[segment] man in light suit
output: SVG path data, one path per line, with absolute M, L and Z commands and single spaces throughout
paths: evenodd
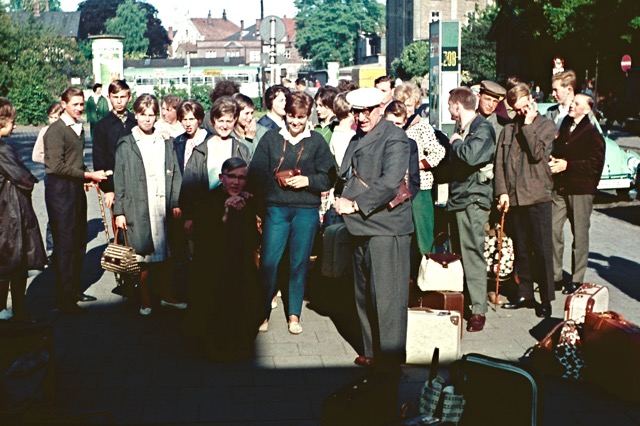
M 397 372 L 405 357 L 407 322 L 408 286 L 410 272 L 409 255 L 411 234 L 414 230 L 412 220 L 410 200 L 391 209 L 387 204 L 395 198 L 409 165 L 409 142 L 404 131 L 383 118 L 383 92 L 374 88 L 362 88 L 351 92 L 347 96 L 358 125 L 358 131 L 348 146 L 341 168 L 343 178 L 346 182 L 342 195 L 335 203 L 336 211 L 344 217 L 345 223 L 353 239 L 354 251 L 353 255 L 356 304 L 363 336 L 364 352 L 354 360 L 357 365 L 372 366 L 384 370 Z

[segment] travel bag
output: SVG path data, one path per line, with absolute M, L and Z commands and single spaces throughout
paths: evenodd
M 354 380 L 335 391 L 324 400 L 322 408 L 322 426 L 370 426 L 391 424 L 397 420 L 397 410 L 399 390 L 398 376 L 391 373 L 378 372 L 365 375 Z
M 462 316 L 458 311 L 436 310 L 428 308 L 409 308 L 408 313 L 406 352 L 406 364 L 430 364 L 435 347 L 439 348 L 440 363 L 447 364 L 460 358 L 460 342 L 462 322 Z
M 464 296 L 462 292 L 446 291 L 428 291 L 424 292 L 419 289 L 415 283 L 411 282 L 409 292 L 409 302 L 408 307 L 413 309 L 417 307 L 451 311 L 455 311 L 464 316 Z M 460 329 L 462 335 L 462 326 Z
M 587 312 L 583 326 L 583 349 L 585 361 L 587 366 L 585 378 L 624 400 L 636 402 L 640 400 L 640 327 L 626 320 L 619 314 L 612 311 L 601 313 Z
M 565 312 L 565 320 L 573 319 L 577 323 L 583 323 L 587 312 L 599 313 L 607 311 L 609 306 L 609 291 L 607 287 L 588 283 L 584 283 L 580 288 L 566 298 L 564 310 Z
M 542 425 L 543 421 L 544 396 L 543 383 L 540 373 L 532 367 L 520 363 L 498 359 L 479 354 L 471 353 L 463 356 L 461 360 L 450 366 L 450 379 L 456 382 L 466 402 L 460 425 L 525 426 L 533 426 Z
M 337 278 L 349 271 L 352 266 L 352 254 L 351 237 L 344 222 L 328 226 L 324 231 L 323 237 L 322 270 L 322 275 L 332 278 Z

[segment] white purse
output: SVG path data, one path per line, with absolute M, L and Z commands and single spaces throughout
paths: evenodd
M 459 292 L 463 291 L 464 274 L 460 255 L 444 253 L 428 253 L 423 256 L 419 269 L 417 281 L 418 288 L 423 291 L 452 291 Z

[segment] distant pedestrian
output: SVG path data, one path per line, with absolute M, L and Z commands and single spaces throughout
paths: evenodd
M 285 127 L 285 108 L 287 95 L 291 93 L 289 89 L 281 85 L 273 85 L 266 89 L 264 96 L 264 105 L 268 112 L 260 118 L 257 123 L 257 129 L 255 141 L 258 143 L 262 137 L 267 131 L 275 129 L 280 129 Z
M 31 199 L 32 191 L 37 180 L 27 168 L 14 150 L 2 139 L 10 136 L 15 127 L 16 109 L 7 98 L 0 98 L 0 206 L 4 206 L 0 215 L 0 320 L 7 320 L 12 318 L 17 321 L 29 320 L 25 305 L 25 294 L 27 279 L 27 270 L 32 269 L 42 269 L 47 261 L 38 223 Z M 11 288 L 12 302 L 12 311 L 7 306 L 8 288 Z

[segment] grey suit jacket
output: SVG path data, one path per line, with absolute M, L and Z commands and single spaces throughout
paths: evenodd
M 383 118 L 379 123 L 367 134 L 358 133 L 350 142 L 344 157 L 341 169 L 343 178 L 347 179 L 342 196 L 350 200 L 356 200 L 360 210 L 353 214 L 343 216 L 350 234 L 358 236 L 406 235 L 414 232 L 410 200 L 390 210 L 386 204 L 395 197 L 409 167 L 410 152 L 408 139 L 404 131 Z

